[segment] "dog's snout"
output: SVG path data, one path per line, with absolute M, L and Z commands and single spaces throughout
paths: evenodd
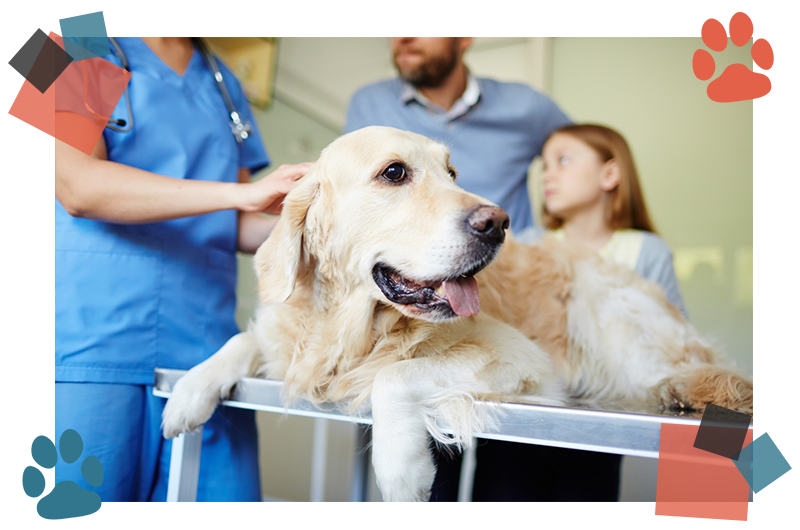
M 502 243 L 504 239 L 505 231 L 509 226 L 509 216 L 502 208 L 495 206 L 480 206 L 472 211 L 467 218 L 467 223 L 469 231 L 475 235 L 493 242 Z

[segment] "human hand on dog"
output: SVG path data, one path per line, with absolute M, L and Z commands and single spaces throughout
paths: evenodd
M 285 197 L 302 177 L 313 167 L 314 162 L 308 162 L 292 165 L 286 164 L 279 166 L 276 170 L 257 181 L 240 186 L 241 196 L 238 209 L 247 212 L 259 212 L 275 215 L 280 214 Z

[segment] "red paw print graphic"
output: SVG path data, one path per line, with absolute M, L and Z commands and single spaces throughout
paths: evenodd
M 715 79 L 708 85 L 707 92 L 710 99 L 716 102 L 730 102 L 752 100 L 768 94 L 771 89 L 771 83 L 768 76 L 751 71 L 747 66 L 738 63 L 729 65 L 720 76 Z M 708 19 L 703 25 L 701 34 L 704 44 L 713 50 L 719 52 L 725 50 L 727 43 L 727 36 L 724 26 L 715 19 Z M 737 12 L 731 19 L 729 28 L 731 41 L 738 47 L 745 46 L 753 35 L 753 23 L 744 12 Z M 694 53 L 692 65 L 695 76 L 701 80 L 709 80 L 713 75 L 716 67 L 714 59 L 710 53 L 703 49 L 699 49 Z M 756 64 L 766 71 L 772 67 L 774 58 L 772 47 L 765 39 L 759 39 L 751 46 L 751 55 Z

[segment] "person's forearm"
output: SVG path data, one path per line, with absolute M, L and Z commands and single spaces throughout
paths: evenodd
M 258 213 L 250 212 L 240 212 L 239 217 L 238 250 L 248 253 L 254 253 L 258 248 L 267 238 L 278 221 L 278 217 L 269 217 Z
M 71 215 L 121 223 L 144 223 L 155 222 L 239 207 L 241 191 L 238 184 L 178 179 L 159 175 L 121 164 L 87 156 L 57 141 L 55 193 L 57 198 Z

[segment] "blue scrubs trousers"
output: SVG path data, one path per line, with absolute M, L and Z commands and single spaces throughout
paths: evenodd
M 103 502 L 148 501 L 166 501 L 172 441 L 164 439 L 160 429 L 162 412 L 167 399 L 152 396 L 152 385 L 89 383 L 62 383 L 56 382 L 56 447 L 63 431 L 73 428 L 81 436 L 84 446 L 80 457 L 74 464 L 66 464 L 59 457 L 55 472 L 56 483 L 69 479 L 85 489 L 97 492 Z M 197 497 L 197 501 L 261 501 L 257 435 L 254 411 L 219 406 L 204 427 Z M 80 467 L 84 459 L 91 455 L 97 456 L 103 468 L 105 478 L 99 487 L 92 487 L 82 476 Z

